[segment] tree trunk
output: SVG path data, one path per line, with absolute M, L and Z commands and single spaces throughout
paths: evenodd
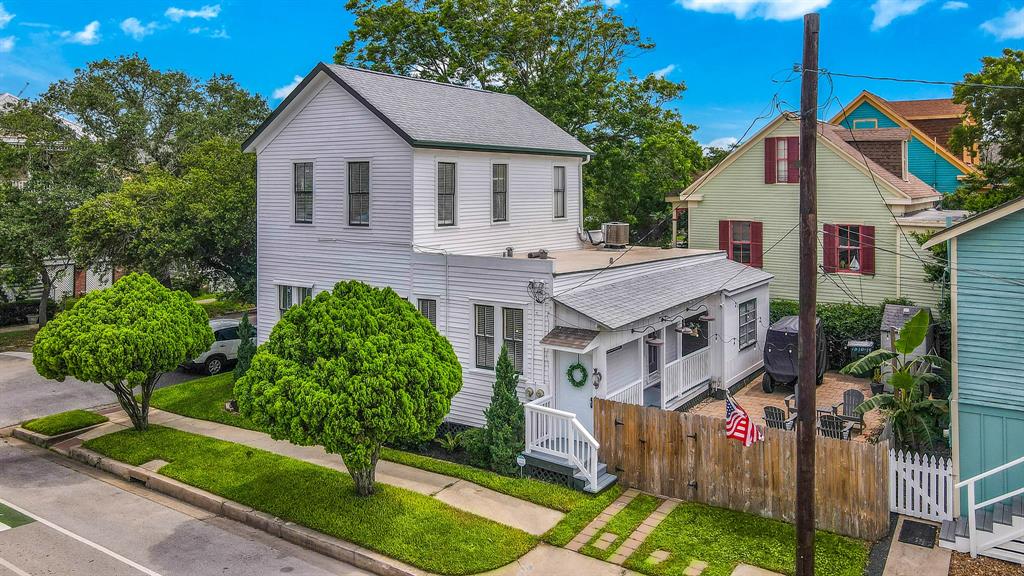
M 140 431 L 146 431 L 148 428 L 148 414 L 150 397 L 154 388 L 159 375 L 155 375 L 150 377 L 141 387 L 141 392 L 142 400 L 141 404 L 136 400 L 132 390 L 123 382 L 119 382 L 114 385 L 114 391 L 120 405 L 130 419 L 135 430 Z
M 52 281 L 44 266 L 41 272 L 42 293 L 40 299 L 38 310 L 39 317 L 38 320 L 38 325 L 41 329 L 47 323 L 49 295 L 51 290 Z
M 361 496 L 369 496 L 375 494 L 375 469 L 378 459 L 380 446 L 375 446 L 372 453 L 370 465 L 368 467 L 359 469 L 349 468 L 349 472 L 354 481 L 357 494 Z

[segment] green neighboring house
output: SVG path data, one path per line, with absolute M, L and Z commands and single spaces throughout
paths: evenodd
M 908 170 L 930 186 L 943 193 L 953 193 L 964 176 L 976 171 L 970 151 L 955 151 L 948 144 L 954 128 L 962 123 L 965 113 L 965 105 L 953 103 L 952 99 L 897 100 L 887 100 L 868 91 L 864 91 L 829 122 L 833 124 L 856 129 L 889 128 L 903 128 L 910 131 L 911 136 L 906 145 Z
M 991 474 L 973 483 L 976 505 L 990 499 L 995 504 L 982 507 L 994 514 L 984 516 L 974 543 L 978 552 L 1024 564 L 1024 503 L 1016 492 L 1024 488 L 1024 384 L 1021 377 L 1021 360 L 1024 356 L 1024 201 L 1022 197 L 971 217 L 935 235 L 925 246 L 947 242 L 951 265 L 952 381 L 950 400 L 954 480 L 962 483 L 987 472 Z M 971 503 L 965 486 L 960 492 L 959 519 L 944 526 L 942 538 L 946 545 L 965 552 L 970 541 L 965 520 Z M 1016 541 L 987 549 L 986 543 L 1011 537 Z M 1011 519 L 1019 534 L 1015 534 L 999 519 Z
M 922 261 L 932 257 L 920 247 L 911 234 L 944 228 L 949 220 L 960 220 L 964 212 L 936 209 L 941 194 L 907 169 L 907 147 L 912 135 L 908 128 L 849 129 L 820 122 L 817 152 L 819 266 L 818 301 L 828 303 L 850 302 L 876 305 L 888 298 L 906 297 L 921 306 L 935 306 L 940 299 L 939 288 L 926 281 Z M 674 208 L 673 239 L 677 220 L 686 211 L 688 248 L 721 249 L 733 260 L 763 269 L 776 277 L 771 289 L 773 298 L 798 299 L 799 123 L 797 116 L 783 113 L 682 192 L 667 198 Z

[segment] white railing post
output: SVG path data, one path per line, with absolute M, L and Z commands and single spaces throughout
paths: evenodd
M 972 558 L 976 557 L 978 549 L 977 540 L 976 512 L 975 509 L 975 484 L 973 480 L 967 485 L 968 511 L 968 519 L 970 550 L 970 554 Z
M 579 421 L 575 414 L 555 409 L 547 406 L 551 399 L 543 397 L 526 404 L 524 410 L 527 425 L 526 446 L 525 450 L 528 454 L 534 451 L 562 457 L 571 463 L 584 477 L 590 485 L 597 486 L 597 452 L 600 445 Z

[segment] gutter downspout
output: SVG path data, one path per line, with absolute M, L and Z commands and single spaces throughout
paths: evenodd
M 593 156 L 587 155 L 583 161 L 579 165 L 579 171 L 578 175 L 579 183 L 579 220 L 578 224 L 580 230 L 586 230 L 584 223 L 584 203 L 583 180 L 583 166 L 587 164 L 591 161 L 592 157 Z

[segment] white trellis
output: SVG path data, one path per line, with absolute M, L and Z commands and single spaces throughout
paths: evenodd
M 902 514 L 937 521 L 952 519 L 954 495 L 952 465 L 950 459 L 910 452 L 890 450 L 889 496 L 890 510 Z

